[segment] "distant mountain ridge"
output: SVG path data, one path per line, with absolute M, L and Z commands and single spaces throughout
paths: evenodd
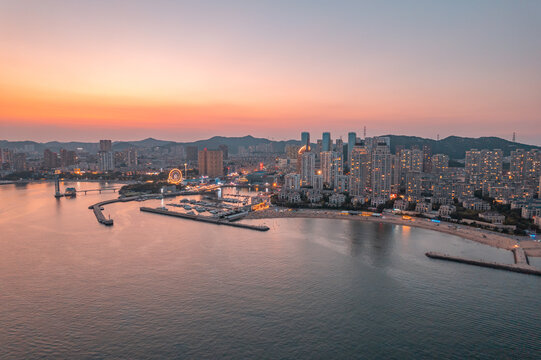
M 452 159 L 464 159 L 466 150 L 475 149 L 500 149 L 504 152 L 504 156 L 508 156 L 512 150 L 519 148 L 527 150 L 534 149 L 541 149 L 541 147 L 532 145 L 516 143 L 497 137 L 487 137 L 473 138 L 454 136 L 450 136 L 439 141 L 431 139 L 412 136 L 398 135 L 383 135 L 390 138 L 391 149 L 393 153 L 398 145 L 407 148 L 418 146 L 422 149 L 423 145 L 429 145 L 433 153 L 441 153 L 449 155 Z M 287 144 L 300 144 L 300 140 L 292 140 L 276 141 L 247 135 L 240 137 L 233 137 L 215 136 L 207 139 L 190 142 L 182 142 L 168 141 L 151 138 L 133 141 L 118 141 L 113 143 L 113 150 L 120 151 L 132 147 L 146 148 L 159 147 L 168 148 L 175 145 L 196 146 L 200 149 L 206 148 L 215 149 L 222 145 L 226 145 L 231 153 L 237 153 L 239 145 L 246 147 L 272 143 L 274 151 L 282 152 Z M 42 152 L 45 148 L 58 152 L 62 148 L 69 150 L 74 150 L 82 148 L 90 152 L 98 152 L 98 142 L 59 142 L 55 141 L 43 143 L 31 141 L 14 141 L 0 140 L 0 148 L 23 150 L 27 147 L 33 147 L 35 151 Z
M 490 149 L 488 150 L 500 149 L 504 152 L 504 156 L 508 156 L 512 150 L 519 148 L 527 150 L 536 149 L 541 149 L 541 147 L 513 142 L 497 137 L 486 137 L 474 138 L 454 136 L 450 136 L 440 140 L 430 139 L 410 136 L 394 135 L 385 135 L 391 138 L 391 151 L 394 152 L 397 145 L 401 145 L 408 149 L 415 144 L 422 149 L 422 145 L 430 145 L 433 154 L 440 153 L 448 155 L 451 159 L 461 159 L 465 158 L 465 152 L 471 149 Z

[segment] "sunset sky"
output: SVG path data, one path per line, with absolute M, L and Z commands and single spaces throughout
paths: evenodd
M 188 141 L 217 135 L 234 136 L 252 135 L 277 139 L 297 138 L 304 129 L 318 136 L 321 131 L 332 131 L 333 138 L 368 127 L 368 135 L 392 133 L 430 137 L 455 135 L 466 136 L 498 136 L 510 139 L 514 130 L 518 141 L 541 145 L 541 1 L 316 1 L 135 1 L 94 0 L 90 1 L 0 0 L 0 140 L 70 140 L 93 141 L 102 138 L 126 140 L 154 137 L 167 140 Z

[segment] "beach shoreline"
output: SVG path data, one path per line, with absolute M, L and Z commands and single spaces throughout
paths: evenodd
M 376 223 L 385 223 L 404 226 L 410 226 L 450 234 L 493 247 L 508 250 L 513 250 L 517 245 L 523 248 L 528 256 L 537 257 L 541 257 L 541 243 L 525 240 L 519 240 L 511 235 L 501 234 L 485 231 L 463 225 L 458 225 L 444 222 L 438 223 L 433 222 L 428 219 L 418 218 L 413 218 L 410 220 L 405 220 L 400 216 L 389 214 L 385 214 L 379 217 L 365 216 L 346 214 L 336 210 L 289 209 L 283 208 L 275 208 L 256 212 L 252 212 L 245 217 L 245 219 L 268 219 L 291 218 L 315 218 L 371 222 Z

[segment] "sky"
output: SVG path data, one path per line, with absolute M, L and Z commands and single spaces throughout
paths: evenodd
M 48 141 L 94 141 L 98 139 L 131 140 L 153 137 L 167 140 L 189 141 L 217 135 L 236 136 L 251 135 L 279 140 L 299 137 L 301 131 L 310 131 L 316 139 L 322 131 L 330 131 L 334 139 L 367 126 L 367 135 L 400 134 L 433 138 L 451 136 L 499 136 L 510 140 L 514 131 L 519 142 L 541 145 L 541 1 L 456 0 L 450 1 L 325 1 L 315 0 L 229 1 L 47 0 L 0 0 L 0 139 Z

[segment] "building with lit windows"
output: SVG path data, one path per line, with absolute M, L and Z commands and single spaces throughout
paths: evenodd
M 199 174 L 203 176 L 216 177 L 223 176 L 223 152 L 220 150 L 209 150 L 206 148 L 198 152 L 198 160 Z

